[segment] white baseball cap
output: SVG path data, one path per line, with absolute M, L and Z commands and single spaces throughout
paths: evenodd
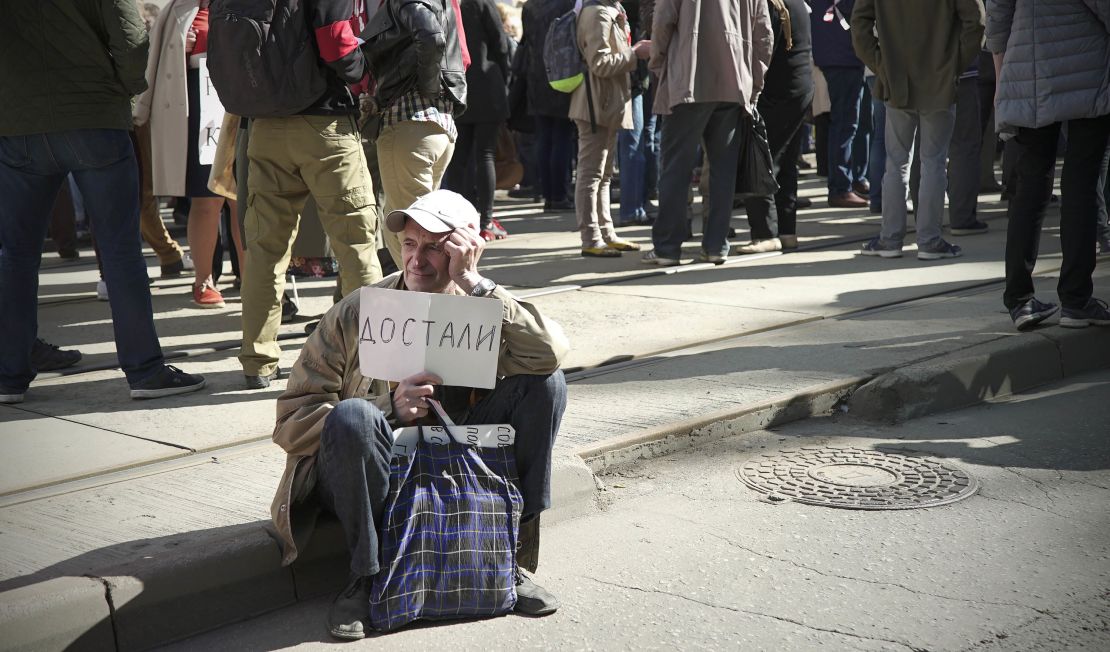
M 440 189 L 431 192 L 419 198 L 407 208 L 392 211 L 385 219 L 386 228 L 393 232 L 401 232 L 404 228 L 406 218 L 410 218 L 423 228 L 432 233 L 446 233 L 459 228 L 467 228 L 477 231 L 480 215 L 471 203 L 461 195 L 452 191 Z

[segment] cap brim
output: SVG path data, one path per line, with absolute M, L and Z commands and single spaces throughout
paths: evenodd
M 409 208 L 396 210 L 390 213 L 385 220 L 386 228 L 393 232 L 401 232 L 404 228 L 406 218 L 411 218 L 424 229 L 431 233 L 444 233 L 452 231 L 454 228 L 442 221 L 439 217 L 418 209 Z

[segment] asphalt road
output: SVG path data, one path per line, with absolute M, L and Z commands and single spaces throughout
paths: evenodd
M 1101 372 L 979 407 L 924 418 L 896 426 L 874 426 L 843 415 L 740 436 L 604 476 L 606 505 L 598 512 L 545 529 L 538 581 L 561 597 L 563 608 L 543 620 L 514 617 L 419 627 L 345 646 L 358 650 L 673 649 L 784 650 L 1108 650 L 1110 640 L 1110 372 Z M 922 509 L 871 511 L 829 508 L 788 501 L 772 504 L 737 479 L 745 462 L 804 448 L 811 454 L 829 447 L 928 456 L 966 473 L 981 486 L 975 495 L 955 503 Z M 323 626 L 329 600 L 323 598 L 205 634 L 168 648 L 176 650 L 334 649 Z

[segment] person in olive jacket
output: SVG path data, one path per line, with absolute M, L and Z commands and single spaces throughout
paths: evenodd
M 145 90 L 148 37 L 134 0 L 0 0 L 0 121 L 0 313 L 0 403 L 19 403 L 36 373 L 29 360 L 37 332 L 38 271 L 51 208 L 62 184 L 71 172 L 81 191 L 100 251 L 104 279 L 111 288 L 110 301 L 119 364 L 131 388 L 132 399 L 154 398 L 199 390 L 206 380 L 166 365 L 155 330 L 147 274 L 140 241 L 139 213 L 140 191 L 138 169 L 129 132 L 132 126 L 131 98 Z

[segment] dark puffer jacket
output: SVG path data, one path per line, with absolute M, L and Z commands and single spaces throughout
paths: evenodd
M 1005 53 L 996 101 L 996 126 L 999 131 L 1008 131 L 1018 127 L 1037 128 L 1066 120 L 1098 117 L 1110 113 L 1110 1 L 1101 0 L 989 0 L 987 7 L 988 15 L 986 31 L 987 46 L 994 53 Z
M 445 97 L 453 102 L 455 116 L 461 114 L 466 108 L 467 89 L 463 53 L 457 27 L 459 20 L 449 0 L 389 0 L 374 16 L 362 34 L 365 41 L 364 51 L 376 86 L 375 99 L 380 107 L 386 107 L 414 88 L 425 98 Z
M 0 135 L 24 135 L 68 130 L 101 128 L 129 130 L 132 124 L 130 98 L 146 90 L 145 71 L 148 53 L 148 35 L 133 0 L 35 0 L 4 2 L 0 30 Z

